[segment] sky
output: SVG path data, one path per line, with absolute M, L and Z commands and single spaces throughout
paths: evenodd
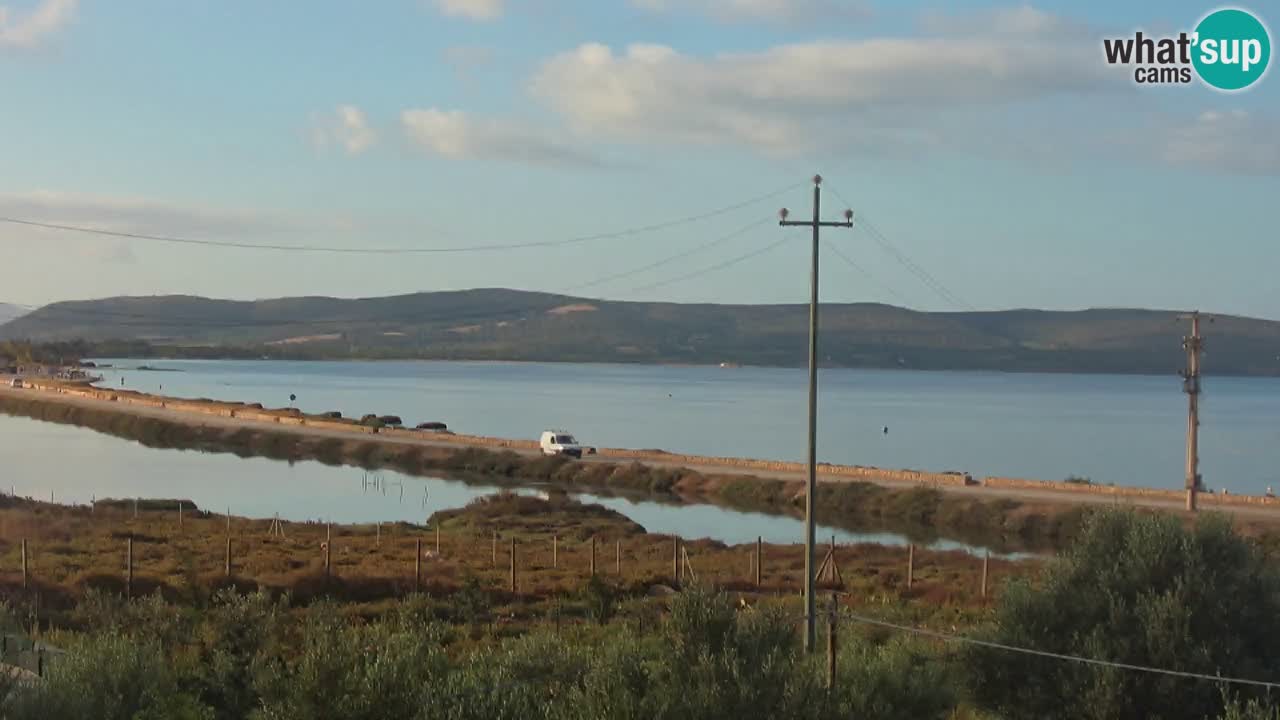
M 763 303 L 808 301 L 809 236 L 776 226 L 776 211 L 785 204 L 800 219 L 811 215 L 812 175 L 823 174 L 823 217 L 854 209 L 856 228 L 823 230 L 822 300 L 874 301 L 926 310 L 1121 307 L 1179 308 L 1280 318 L 1280 252 L 1273 212 L 1280 197 L 1280 78 L 1274 70 L 1246 92 L 1226 94 L 1201 85 L 1138 87 L 1129 70 L 1105 65 L 1101 39 L 1191 29 L 1214 5 L 1195 2 L 1058 1 L 1029 4 L 852 0 L 315 0 L 303 2 L 127 0 L 0 0 L 0 217 L 127 233 L 244 244 L 363 249 L 452 249 L 408 254 L 319 253 L 167 243 L 0 223 L 0 301 L 29 304 L 119 295 L 192 294 L 241 299 L 302 295 L 357 297 L 478 287 L 511 287 L 618 299 Z M 1242 5 L 1280 28 L 1280 6 Z M 510 244 L 535 244 L 517 249 L 457 251 Z

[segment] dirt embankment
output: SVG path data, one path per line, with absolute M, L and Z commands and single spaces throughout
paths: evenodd
M 740 508 L 794 514 L 803 504 L 805 465 L 797 463 L 670 454 L 657 450 L 602 449 L 578 463 L 540 455 L 536 442 L 372 426 L 341 418 L 306 415 L 295 409 L 267 409 L 257 405 L 173 398 L 67 384 L 37 383 L 27 390 L 0 388 L 0 411 L 88 427 L 158 447 L 196 447 L 210 451 L 371 467 L 388 466 L 413 474 L 465 476 L 486 481 L 540 482 L 586 489 L 610 489 L 703 499 Z M 890 530 L 928 537 L 941 535 L 983 544 L 1036 547 L 1056 544 L 1074 531 L 1082 506 L 1120 502 L 1153 509 L 1178 510 L 1181 496 L 1177 492 L 993 478 L 975 482 L 967 475 L 835 465 L 820 465 L 820 521 L 860 530 Z M 1271 500 L 1241 496 L 1206 496 L 1205 507 L 1217 506 L 1262 524 L 1280 521 Z

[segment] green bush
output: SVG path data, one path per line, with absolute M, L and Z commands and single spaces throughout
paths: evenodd
M 1037 582 L 1017 582 L 1004 591 L 989 638 L 1000 643 L 1115 662 L 1200 673 L 1262 679 L 1273 677 L 1275 648 L 1280 645 L 1280 583 L 1273 567 L 1266 564 L 1260 551 L 1233 533 L 1226 518 L 1207 514 L 1189 531 L 1176 516 L 1113 510 L 1091 514 L 1076 544 L 1049 565 Z M 1048 718 L 1198 718 L 1215 716 L 1223 711 L 1223 699 L 1214 685 L 1169 676 L 1041 658 L 979 647 L 968 654 L 976 697 L 987 707 L 1006 716 Z

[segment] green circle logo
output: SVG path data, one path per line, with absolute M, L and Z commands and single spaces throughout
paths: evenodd
M 1201 79 L 1210 86 L 1225 91 L 1241 90 L 1255 84 L 1266 73 L 1271 53 L 1271 43 L 1268 31 L 1259 19 L 1247 11 L 1232 8 L 1218 10 L 1208 15 L 1198 23 L 1192 61 Z

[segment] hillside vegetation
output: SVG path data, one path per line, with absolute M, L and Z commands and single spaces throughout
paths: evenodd
M 499 288 L 363 299 L 310 297 L 241 302 L 184 296 L 128 297 L 51 304 L 0 327 L 0 339 L 91 341 L 99 355 L 300 358 L 409 358 L 611 362 L 714 363 L 796 366 L 806 363 L 808 310 L 806 305 L 723 305 L 607 301 Z M 878 304 L 827 304 L 822 309 L 822 362 L 828 366 L 1140 373 L 1172 373 L 1184 364 L 1180 341 L 1187 328 L 1173 311 L 1116 309 L 1074 311 L 921 312 Z M 1206 328 L 1208 373 L 1280 375 L 1280 322 L 1223 315 Z

